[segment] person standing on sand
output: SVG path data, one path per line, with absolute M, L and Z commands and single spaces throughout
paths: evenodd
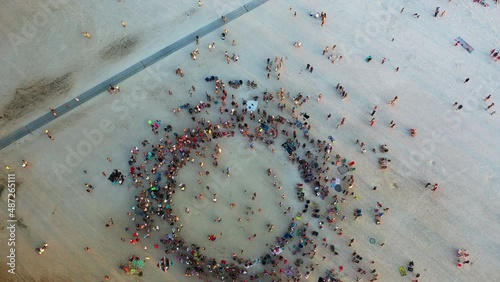
M 54 140 L 54 139 L 51 135 L 48 129 L 47 130 L 46 128 L 45 133 L 48 137 L 49 139 Z
M 86 191 L 90 193 L 94 190 L 94 187 L 91 185 L 87 183 L 85 183 L 85 185 L 87 188 L 87 190 Z
M 464 84 L 468 82 L 469 82 L 470 78 L 466 78 L 464 81 Z
M 438 189 L 438 185 L 436 182 L 433 186 L 432 191 L 436 191 Z
M 482 100 L 485 102 L 491 98 L 491 94 L 487 96 Z
M 320 102 L 321 101 L 323 96 L 321 92 L 318 96 L 317 101 L 318 102 Z
M 341 121 L 336 127 L 337 128 L 338 128 L 343 125 L 345 124 L 345 122 L 346 118 L 344 116 Z
M 434 12 L 434 17 L 438 17 L 437 16 L 439 13 L 439 7 L 436 7 L 435 14 Z
M 323 51 L 322 55 L 325 55 L 327 52 L 328 54 L 329 46 L 326 46 L 326 47 Z
M 378 107 L 376 104 L 371 114 L 371 116 L 375 116 L 373 115 L 375 114 Z
M 486 108 L 485 109 L 485 110 L 489 110 L 491 108 L 496 104 L 493 103 L 491 104 Z
M 398 96 L 395 96 L 394 99 L 389 102 L 390 105 L 394 106 L 396 101 L 398 100 Z
M 110 219 L 106 225 L 104 226 L 109 227 L 113 225 L 113 220 L 111 217 Z

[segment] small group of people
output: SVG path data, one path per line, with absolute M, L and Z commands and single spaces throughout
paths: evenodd
M 458 258 L 457 262 L 457 266 L 460 267 L 461 267 L 466 264 L 472 264 L 469 258 L 469 254 L 467 253 L 465 249 L 459 249 L 457 253 Z
M 348 97 L 348 93 L 343 86 L 339 83 L 336 85 L 336 89 L 340 92 L 339 93 L 341 96 L 342 100 L 343 100 Z
M 108 88 L 108 90 L 107 90 L 109 94 L 113 94 L 119 92 L 120 92 L 120 88 L 117 84 L 117 86 L 109 85 Z

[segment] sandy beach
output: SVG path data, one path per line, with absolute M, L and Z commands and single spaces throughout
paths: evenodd
M 368 2 L 294 1 L 267 1 L 213 31 L 141 71 L 110 89 L 0 150 L 0 219 L 1 281 L 106 281 L 216 281 L 382 281 L 490 281 L 500 276 L 500 180 L 500 125 L 496 111 L 499 94 L 500 17 L 494 0 L 486 0 L 487 5 L 471 1 L 425 1 L 417 3 L 396 0 Z M 250 3 L 243 1 L 150 1 L 146 4 L 127 1 L 28 1 L 6 3 L 1 10 L 0 75 L 0 138 L 5 137 L 98 84 L 195 31 Z M 144 261 L 140 275 L 126 274 L 132 256 Z M 165 272 L 157 265 L 164 257 L 173 263 Z M 108 179 L 115 169 L 120 171 L 124 178 Z M 15 246 L 15 270 L 8 264 Z M 41 255 L 36 252 L 45 242 L 49 246 Z M 258 102 L 257 111 L 247 110 L 252 102 Z M 16 187 L 9 191 L 9 178 Z M 323 25 L 320 14 L 327 13 Z

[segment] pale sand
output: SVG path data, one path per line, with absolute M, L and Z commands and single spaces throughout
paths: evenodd
M 368 261 L 373 259 L 381 281 L 400 281 L 397 267 L 415 260 L 415 271 L 422 274 L 422 281 L 484 281 L 500 276 L 500 243 L 498 175 L 499 125 L 497 117 L 486 113 L 481 99 L 499 87 L 498 66 L 487 55 L 498 43 L 498 6 L 485 8 L 473 2 L 442 4 L 447 13 L 444 18 L 432 19 L 433 3 L 406 5 L 403 15 L 399 15 L 400 1 L 393 1 L 395 10 L 388 25 L 375 17 L 392 5 L 359 2 L 312 4 L 279 1 L 267 4 L 229 24 L 229 37 L 222 43 L 217 31 L 202 39 L 198 61 L 188 59 L 195 43 L 153 66 L 158 82 L 146 71 L 120 84 L 121 92 L 116 95 L 103 95 L 47 126 L 56 138 L 52 143 L 40 130 L 1 151 L 1 166 L 10 165 L 20 181 L 17 202 L 17 215 L 27 227 L 17 231 L 17 276 L 6 275 L 6 264 L 2 264 L 0 271 L 7 281 L 98 281 L 109 274 L 114 281 L 139 279 L 125 276 L 117 267 L 131 255 L 150 256 L 141 281 L 185 281 L 181 264 L 176 262 L 169 273 L 160 272 L 155 265 L 163 251 L 152 248 L 167 227 L 136 247 L 120 241 L 120 237 L 129 238 L 123 227 L 132 225 L 126 214 L 134 204 L 135 187 L 112 185 L 99 173 L 117 168 L 126 173 L 129 150 L 145 139 L 154 140 L 147 126 L 147 119 L 160 119 L 178 131 L 192 124 L 186 112 L 174 116 L 170 109 L 186 102 L 193 104 L 205 98 L 204 91 L 214 88 L 202 79 L 208 75 L 217 75 L 227 82 L 233 79 L 255 79 L 259 84 L 259 90 L 241 89 L 228 91 L 238 97 L 249 98 L 267 89 L 274 92 L 282 86 L 294 96 L 300 91 L 313 97 L 299 110 L 311 114 L 313 139 L 334 135 L 337 141 L 332 151 L 357 162 L 355 191 L 360 195 L 359 201 L 348 199 L 341 212 L 348 220 L 336 224 L 344 229 L 344 237 L 336 236 L 331 227 L 321 232 L 319 238 L 328 237 L 328 242 L 336 245 L 341 256 L 336 257 L 320 247 L 315 261 L 321 265 L 308 280 L 313 281 L 327 269 L 344 265 L 347 282 L 356 278 L 356 266 L 348 259 L 354 249 L 364 257 L 363 268 L 369 269 Z M 184 222 L 186 236 L 222 258 L 245 247 L 249 257 L 262 253 L 275 234 L 282 234 L 289 222 L 275 206 L 281 200 L 265 170 L 272 166 L 288 197 L 283 207 L 291 206 L 296 212 L 301 206 L 293 195 L 293 186 L 299 181 L 298 172 L 286 160 L 286 153 L 278 146 L 275 154 L 259 144 L 252 152 L 239 134 L 234 139 L 218 141 L 224 146 L 219 170 L 231 165 L 233 176 L 229 179 L 213 170 L 207 182 L 220 191 L 218 204 L 212 203 L 207 193 L 203 203 L 193 200 L 198 184 L 187 175 L 198 175 L 197 161 L 185 168 L 179 178 L 186 177 L 187 191 L 177 195 L 175 208 Z M 145 43 L 132 55 L 112 63 L 102 62 L 93 55 L 116 39 L 115 34 L 123 29 L 116 18 L 116 27 L 111 30 L 109 12 L 98 6 L 94 14 L 72 6 L 73 13 L 92 25 L 88 29 L 94 36 L 90 41 L 80 37 L 81 27 L 70 25 L 69 12 L 50 21 L 73 39 L 63 36 L 37 40 L 37 53 L 32 53 L 33 46 L 20 46 L 41 61 L 21 61 L 22 55 L 9 57 L 14 66 L 31 76 L 35 73 L 57 76 L 78 68 L 73 89 L 62 98 L 51 100 L 32 111 L 15 125 L 23 124 L 141 58 L 219 16 L 219 10 L 229 11 L 243 3 L 217 7 L 205 2 L 201 10 L 208 17 L 185 20 L 171 35 L 159 28 L 172 21 L 173 14 L 160 19 L 146 18 L 137 9 L 123 9 L 123 18 L 128 24 L 126 31 L 140 32 Z M 67 162 L 67 149 L 76 150 L 88 131 L 98 129 L 99 120 L 113 120 L 116 128 L 79 160 Z M 89 43 L 87 56 L 67 51 L 68 64 L 49 68 L 43 58 L 57 57 L 58 51 L 49 47 L 71 44 L 69 51 Z M 278 55 L 286 58 L 281 81 L 265 79 L 265 58 Z M 377 167 L 377 157 L 369 149 L 385 143 L 389 144 L 392 163 L 388 171 L 380 172 Z M 242 232 L 236 220 L 247 205 L 264 210 Z M 323 46 L 336 44 L 346 59 L 333 66 L 321 53 Z M 368 37 L 369 45 L 363 45 L 356 33 L 365 32 L 368 24 L 381 23 L 380 36 Z M 1 67 L 2 77 L 9 77 L 2 86 L 10 94 L 19 82 L 15 71 Z M 458 269 L 455 264 L 457 248 L 467 248 L 474 264 Z M 391 208 L 378 227 L 374 224 L 372 209 L 378 201 Z M 327 11 L 328 17 L 325 29 L 307 15 L 310 10 Z M 461 36 L 477 49 L 472 54 L 452 45 L 455 36 Z M 137 104 L 126 107 L 125 101 L 141 89 L 148 96 Z M 240 62 L 226 65 L 223 54 L 226 49 L 241 56 Z M 350 97 L 343 102 L 333 87 L 339 82 L 346 87 Z M 206 234 L 218 232 L 219 227 L 227 235 L 213 243 L 206 240 Z M 376 127 L 369 127 L 370 112 L 376 103 L 379 107 Z M 368 152 L 363 156 L 354 144 L 356 139 L 366 142 Z M 43 256 L 38 256 L 34 249 L 45 241 L 50 247 Z M 354 222 L 351 212 L 356 208 L 363 208 L 364 217 Z M 435 193 L 423 187 L 428 182 L 438 182 L 441 188 Z M 460 113 L 450 108 L 455 100 L 466 107 Z M 177 67 L 183 68 L 187 75 L 181 79 L 172 72 Z M 396 95 L 401 97 L 394 108 L 384 105 Z M 92 195 L 85 192 L 85 181 L 97 187 Z M 314 65 L 314 73 L 300 73 L 307 63 Z M 175 8 L 189 10 L 198 6 L 176 3 Z M 268 234 L 265 226 L 270 221 L 276 225 L 274 233 Z M 216 41 L 217 52 L 209 53 L 205 46 Z M 241 189 L 258 193 L 254 203 Z M 30 160 L 30 169 L 20 169 L 21 159 Z M 250 243 L 248 239 L 253 230 L 260 230 L 259 236 Z M 418 136 L 412 139 L 407 132 L 413 127 L 418 129 Z M 287 9 L 290 3 L 298 10 L 296 19 Z M 0 213 L 6 219 L 5 190 Z M 110 229 L 103 226 L 111 216 L 116 224 Z M 347 120 L 345 127 L 334 128 L 344 115 Z M 143 29 L 133 21 L 149 24 L 157 28 Z M 192 84 L 198 89 L 191 99 L 187 92 Z M 301 50 L 291 46 L 297 39 L 303 42 Z M 375 58 L 369 65 L 362 61 L 368 54 Z M 320 92 L 325 96 L 319 105 L 314 100 Z M 386 124 L 395 119 L 397 126 L 391 130 Z M 346 247 L 351 237 L 356 239 L 353 248 Z M 211 223 L 216 216 L 224 217 L 221 223 Z M 8 234 L 4 228 L 0 238 L 4 243 Z M 382 56 L 390 59 L 383 66 L 379 63 Z M 231 38 L 237 38 L 237 47 L 230 46 Z M 309 220 L 315 231 L 319 220 Z M 416 12 L 422 15 L 418 21 L 410 15 Z M 191 214 L 182 212 L 185 206 L 191 206 Z M 82 250 L 86 245 L 93 249 L 89 254 Z M 228 206 L 232 201 L 238 205 L 232 211 Z M 150 10 L 160 10 L 162 6 L 151 5 Z M 125 3 L 109 2 L 110 8 Z M 327 113 L 333 113 L 330 122 L 325 120 Z M 376 238 L 377 244 L 371 245 L 368 238 Z M 277 111 L 273 102 L 267 111 Z M 399 73 L 393 73 L 396 66 L 402 67 Z M 122 105 L 110 106 L 117 99 Z M 339 176 L 334 168 L 330 176 Z M 464 86 L 465 77 L 472 80 Z M 322 204 L 318 197 L 309 197 Z M 172 88 L 174 96 L 166 94 Z

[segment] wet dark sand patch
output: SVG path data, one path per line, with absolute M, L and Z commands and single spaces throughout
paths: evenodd
M 136 36 L 126 36 L 128 37 L 121 38 L 114 41 L 109 45 L 105 48 L 99 52 L 99 56 L 103 61 L 117 60 L 121 58 L 125 57 L 134 52 L 137 47 L 140 39 Z
M 12 121 L 21 118 L 26 114 L 36 109 L 43 103 L 49 100 L 62 96 L 70 91 L 73 85 L 72 73 L 68 73 L 56 78 L 45 77 L 35 82 L 31 81 L 22 84 L 18 87 L 15 90 L 10 101 L 4 106 L 2 113 L 0 116 L 0 120 L 4 121 Z

